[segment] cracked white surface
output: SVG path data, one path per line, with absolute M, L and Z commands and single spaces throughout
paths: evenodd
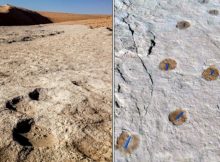
M 117 138 L 124 129 L 136 133 L 140 136 L 141 142 L 139 148 L 129 156 L 125 156 L 116 149 L 115 156 L 116 162 L 122 162 L 126 161 L 135 162 L 219 162 L 220 160 L 220 97 L 220 80 L 208 82 L 201 77 L 202 71 L 211 65 L 215 65 L 220 70 L 220 54 L 219 50 L 220 42 L 220 38 L 218 34 L 220 31 L 220 16 L 209 15 L 208 11 L 212 9 L 220 9 L 220 2 L 217 0 L 213 0 L 206 3 L 200 3 L 203 1 L 189 0 L 183 0 L 179 1 L 173 0 L 116 0 L 115 3 L 115 40 L 115 106 L 115 138 Z M 169 113 L 177 108 L 182 108 L 189 111 L 189 120 L 181 126 L 174 126 L 168 119 Z M 177 60 L 177 66 L 175 70 L 168 72 L 160 71 L 158 67 L 161 60 L 167 58 L 171 58 Z M 189 21 L 191 26 L 183 31 L 176 28 L 176 23 L 183 20 Z M 152 41 L 156 43 L 153 47 Z

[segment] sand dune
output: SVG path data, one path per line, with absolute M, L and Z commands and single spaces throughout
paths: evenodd
M 76 24 L 90 25 L 92 28 L 101 27 L 107 27 L 112 28 L 112 16 L 106 15 L 97 15 L 79 14 L 63 13 L 51 12 L 37 11 L 33 11 L 26 9 L 17 7 L 10 5 L 6 5 L 0 6 L 0 25 L 3 26 L 27 25 L 47 24 L 48 23 L 58 23 L 71 24 L 69 25 Z
M 89 19 L 83 20 L 71 21 L 61 22 L 60 24 L 70 25 L 75 24 L 79 24 L 91 26 L 89 27 L 92 28 L 106 27 L 112 30 L 112 16 L 105 16 L 107 17 L 99 18 Z
M 67 25 L 79 24 L 88 25 L 92 28 L 103 27 L 107 27 L 112 29 L 112 16 L 106 15 L 85 15 L 65 13 L 47 12 L 37 12 L 44 16 L 48 18 L 54 23 L 59 23 Z
M 36 12 L 29 10 L 21 8 L 19 8 L 9 5 L 2 5 L 4 6 L 0 6 L 0 25 L 3 26 L 21 25 L 32 25 L 41 24 L 52 23 L 52 21 Z
M 50 12 L 39 11 L 38 13 L 45 17 L 49 18 L 52 22 L 56 23 L 68 21 L 74 21 L 83 20 L 94 19 L 98 19 L 108 17 L 108 15 L 96 15 L 80 14 L 76 14 L 66 13 Z

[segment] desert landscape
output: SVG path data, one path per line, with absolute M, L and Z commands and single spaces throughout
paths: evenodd
M 115 162 L 220 162 L 220 125 L 219 121 L 220 117 L 220 81 L 219 77 L 220 61 L 219 47 L 220 47 L 219 27 L 220 22 L 219 11 L 220 5 L 219 0 L 183 0 L 179 1 L 173 0 L 115 0 L 115 7 L 115 104 Z
M 0 6 L 0 117 L 0 162 L 93 162 L 97 161 L 104 162 L 112 161 L 112 17 L 108 15 L 82 15 L 34 11 L 9 5 Z

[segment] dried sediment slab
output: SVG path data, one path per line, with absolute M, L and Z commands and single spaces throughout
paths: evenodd
M 138 149 L 128 156 L 124 156 L 119 149 L 115 150 L 116 161 L 125 162 L 171 162 L 190 161 L 194 162 L 207 161 L 218 162 L 220 158 L 219 149 L 220 123 L 218 122 L 220 109 L 219 95 L 220 89 L 220 79 L 210 82 L 202 78 L 202 71 L 211 65 L 215 65 L 219 70 L 220 66 L 220 58 L 219 51 L 220 43 L 218 34 L 220 21 L 219 16 L 213 16 L 208 13 L 209 10 L 220 8 L 220 4 L 218 0 L 184 0 L 180 1 L 172 0 L 115 0 L 115 39 L 116 41 L 115 46 L 116 50 L 115 55 L 115 137 L 116 140 L 123 130 L 131 130 L 137 134 L 141 140 L 141 144 Z M 186 108 L 189 112 L 190 120 L 180 126 L 174 125 L 169 120 L 168 115 L 177 108 Z M 161 71 L 159 67 L 160 62 L 167 58 L 175 59 L 177 63 L 175 70 L 169 71 Z M 184 28 L 187 25 L 183 24 L 183 30 L 176 27 L 177 23 L 184 20 L 190 23 L 190 27 Z M 152 44 L 153 40 L 156 45 Z
M 175 125 L 181 125 L 185 122 L 187 121 L 188 117 L 188 112 L 186 110 L 180 109 L 178 109 L 174 111 L 169 114 L 169 120 Z
M 176 61 L 172 59 L 168 58 L 169 59 L 164 59 L 164 60 L 160 62 L 159 66 L 160 70 L 166 71 L 175 69 L 177 65 Z
M 202 74 L 202 76 L 205 80 L 209 81 L 216 80 L 219 76 L 219 70 L 214 66 L 210 66 L 210 67 L 204 70 Z
M 138 148 L 140 141 L 139 137 L 136 135 L 130 132 L 124 131 L 123 131 L 117 139 L 117 143 L 116 148 L 120 150 L 123 153 L 128 154 L 132 154 L 134 150 L 136 150 Z

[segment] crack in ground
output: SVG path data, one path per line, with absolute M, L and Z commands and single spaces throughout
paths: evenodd
M 140 59 L 141 63 L 144 68 L 144 69 L 148 75 L 151 83 L 151 98 L 149 103 L 147 107 L 144 106 L 145 114 L 146 116 L 149 107 L 150 107 L 152 101 L 154 89 L 154 83 L 153 78 L 151 74 L 151 72 L 150 74 L 146 66 L 140 56 L 137 57 Z
M 146 113 L 145 114 L 146 116 L 147 112 L 147 111 L 149 107 L 151 104 L 153 94 L 154 88 L 154 83 L 152 75 L 149 72 L 142 59 L 139 55 L 138 58 L 140 59 L 141 63 L 144 68 L 144 69 L 148 75 L 151 83 L 151 99 L 149 104 L 146 108 L 144 105 L 144 109 Z M 135 31 L 131 28 L 130 24 L 129 24 L 124 20 L 129 17 L 129 13 L 127 17 L 123 19 L 123 22 L 127 24 L 130 32 L 131 32 L 134 44 L 136 51 L 137 55 L 138 53 L 138 49 L 136 45 L 136 43 L 134 39 L 134 33 Z M 148 50 L 148 54 L 147 56 L 151 55 L 153 49 L 156 45 L 155 38 L 156 40 L 156 36 L 151 32 L 149 32 L 153 35 L 153 39 L 151 39 L 151 45 Z M 117 69 L 119 72 L 122 78 L 124 79 L 123 74 L 119 71 L 121 70 Z M 140 110 L 141 109 L 137 108 L 139 114 L 140 116 Z
M 144 104 L 144 108 L 145 112 L 144 117 L 147 114 L 148 110 L 148 109 L 151 105 L 153 96 L 154 88 L 154 82 L 153 78 L 151 74 L 148 70 L 148 69 L 144 63 L 144 62 L 140 56 L 138 56 L 138 50 L 137 45 L 134 38 L 134 33 L 135 31 L 131 28 L 130 24 L 127 23 L 125 19 L 129 17 L 129 13 L 127 17 L 123 19 L 123 22 L 127 24 L 128 26 L 129 31 L 131 32 L 132 38 L 132 39 L 134 43 L 135 50 L 139 59 L 140 59 L 141 63 L 144 68 L 145 72 L 147 73 L 151 83 L 151 87 L 150 91 L 151 89 L 150 95 L 151 95 L 150 99 L 151 98 L 149 103 L 146 107 Z M 156 44 L 155 38 L 156 39 L 155 35 L 151 32 L 149 32 L 153 35 L 153 39 L 151 39 L 151 44 L 148 50 L 148 52 L 147 56 L 150 56 L 152 53 L 153 48 L 157 45 Z M 140 109 L 137 104 L 137 102 L 135 102 L 137 111 L 140 117 L 140 121 L 139 130 L 143 127 L 142 124 L 143 124 L 143 120 L 141 114 Z M 126 80 L 125 79 L 119 68 L 117 69 L 120 74 L 122 78 L 122 79 Z M 148 147 L 147 149 L 150 155 L 150 159 L 152 159 L 152 156 L 150 151 Z M 133 121 L 133 118 L 132 119 Z
M 129 24 L 125 21 L 125 17 L 123 20 L 123 22 L 127 24 L 130 32 L 131 32 L 134 43 L 136 50 L 137 55 L 138 53 L 138 51 L 135 40 L 134 39 L 134 31 L 131 27 L 130 24 Z M 155 35 L 151 32 L 153 36 L 153 39 L 151 41 L 151 45 L 148 51 L 148 55 L 150 55 L 152 53 L 152 49 L 154 48 L 156 44 L 155 39 Z M 144 63 L 142 59 L 138 56 L 138 57 L 140 60 L 143 66 L 149 77 L 151 81 L 152 87 L 154 83 L 151 75 L 148 71 L 148 70 Z M 119 72 L 121 76 L 123 76 L 118 68 L 117 69 Z M 127 18 L 130 16 L 128 15 L 126 18 Z M 152 95 L 152 92 L 151 93 Z
M 122 79 L 126 82 L 127 82 L 124 76 L 123 77 L 123 73 L 121 72 L 119 67 L 117 66 L 116 68 Z
M 144 69 L 148 75 L 150 79 L 151 83 L 151 89 L 152 87 L 151 92 L 151 97 L 153 93 L 153 90 L 154 82 L 151 74 L 151 72 L 150 74 L 142 59 L 138 56 L 139 60 L 140 58 L 141 63 L 144 68 Z
M 140 60 L 142 64 L 142 65 L 147 73 L 150 79 L 152 86 L 151 93 L 151 97 L 153 92 L 153 88 L 154 82 L 152 76 L 148 71 L 148 70 L 144 63 L 142 59 L 138 56 L 138 57 Z M 136 45 L 136 43 L 134 39 L 134 31 L 131 27 L 130 24 L 129 24 L 124 20 L 129 17 L 129 13 L 127 17 L 123 19 L 123 22 L 127 24 L 130 32 L 131 32 L 133 40 L 135 47 L 137 55 L 138 53 L 138 49 Z M 151 54 L 153 49 L 156 45 L 155 39 L 156 39 L 155 35 L 151 32 L 149 32 L 153 35 L 153 39 L 151 39 L 151 45 L 148 51 L 148 56 Z M 119 72 L 122 77 L 123 75 L 118 68 L 117 69 Z
M 145 116 L 147 114 L 149 106 L 150 106 L 150 104 L 146 107 L 144 104 Z
M 122 2 L 125 6 L 129 8 L 131 5 L 131 3 L 129 1 L 127 2 L 122 1 Z
M 127 24 L 129 28 L 130 33 L 131 31 L 133 42 L 134 42 L 135 52 L 138 53 L 138 50 L 135 39 L 134 38 L 134 31 L 131 27 L 130 24 Z
M 138 48 L 136 42 L 134 38 L 134 32 L 136 32 L 132 29 L 131 25 L 124 19 L 126 19 L 130 16 L 128 13 L 128 16 L 122 19 L 124 23 L 126 23 L 128 26 L 128 28 L 131 33 L 135 49 L 135 52 L 138 53 Z M 154 47 L 156 46 L 156 40 L 155 42 L 156 37 L 154 33 L 150 31 L 149 32 L 153 35 L 153 39 L 150 40 L 150 44 L 151 42 L 149 49 L 148 48 L 148 52 L 147 56 L 151 55 Z
M 134 30 L 132 29 L 130 24 L 126 22 L 125 18 L 126 19 L 130 16 L 128 13 L 127 17 L 126 17 L 122 19 L 124 23 L 128 25 L 128 28 L 131 33 L 133 42 L 134 44 L 136 54 L 137 52 L 138 54 L 138 50 L 135 39 L 134 38 Z
M 148 50 L 148 55 L 147 56 L 151 55 L 152 53 L 153 48 L 157 45 L 156 44 L 155 39 L 156 39 L 155 35 L 151 32 L 153 36 L 153 39 L 151 39 L 151 44 Z
M 140 109 L 137 104 L 137 102 L 135 102 L 136 108 L 141 119 L 141 114 Z

